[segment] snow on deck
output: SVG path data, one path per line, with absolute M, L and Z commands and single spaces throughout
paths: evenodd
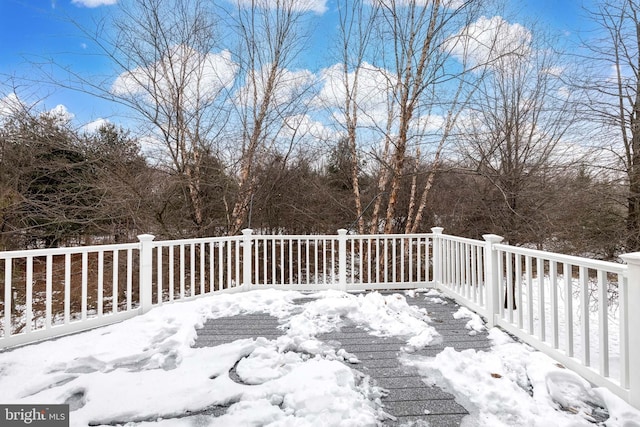
M 406 426 L 410 427 L 439 426 L 577 426 L 640 427 L 640 413 L 604 388 L 593 388 L 588 382 L 540 352 L 517 342 L 495 327 L 487 332 L 481 318 L 433 290 L 352 294 L 336 291 L 309 293 L 265 289 L 233 294 L 223 294 L 157 307 L 141 316 L 106 327 L 0 352 L 0 404 L 70 404 L 70 426 L 124 425 L 133 427 L 246 426 Z
M 346 357 L 344 362 L 363 376 L 371 378 L 373 384 L 383 388 L 385 392 L 381 399 L 385 426 L 405 425 L 422 421 L 433 427 L 459 425 L 469 412 L 455 400 L 453 395 L 434 385 L 428 385 L 419 375 L 416 368 L 403 365 L 399 357 L 404 354 L 434 356 L 448 346 L 458 351 L 473 349 L 481 351 L 491 349 L 485 328 L 478 326 L 478 332 L 466 328 L 470 318 L 455 316 L 460 307 L 452 300 L 442 297 L 426 297 L 412 293 L 405 297 L 410 305 L 426 310 L 436 331 L 440 336 L 430 342 L 428 346 L 418 349 L 408 348 L 406 340 L 396 337 L 378 336 L 346 318 L 339 320 L 335 330 L 316 336 L 319 340 L 338 351 L 343 350 L 357 358 L 352 364 Z M 195 347 L 215 346 L 241 339 L 263 337 L 273 341 L 285 333 L 278 318 L 262 313 L 254 313 L 208 320 L 198 332 Z M 242 384 L 242 377 L 236 373 L 234 367 L 230 373 L 231 378 Z M 223 413 L 224 407 L 208 408 L 210 412 Z M 300 299 L 296 301 L 300 306 L 314 299 Z M 382 292 L 386 297 L 393 293 Z

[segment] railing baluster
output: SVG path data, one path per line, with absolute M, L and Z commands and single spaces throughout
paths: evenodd
M 170 244 L 168 248 L 168 284 L 169 300 L 170 302 L 174 300 L 174 291 L 175 283 L 174 276 L 175 272 L 174 267 L 175 269 L 174 256 L 174 245 Z
M 468 243 L 464 243 L 464 248 L 465 270 L 465 277 L 464 281 L 465 285 L 465 295 L 468 299 L 473 301 L 474 298 L 473 293 L 473 288 L 472 284 L 473 280 L 473 269 L 471 251 L 471 247 Z
M 33 257 L 29 256 L 26 261 L 26 269 L 25 273 L 26 277 L 25 281 L 26 299 L 26 321 L 25 330 L 28 334 L 32 329 L 33 315 Z
M 70 323 L 71 317 L 71 309 L 70 311 L 71 303 L 71 271 L 72 267 L 71 260 L 71 254 L 67 253 L 65 256 L 64 286 L 64 324 L 67 325 Z
M 273 285 L 277 284 L 276 283 L 276 274 L 277 256 L 276 243 L 275 238 L 270 238 L 270 257 L 267 259 L 270 259 L 271 273 L 270 283 Z
M 238 286 L 242 285 L 241 276 L 241 269 L 240 265 L 241 265 L 240 245 L 238 241 L 236 241 L 234 245 L 235 253 L 235 272 L 236 286 Z
M 531 256 L 526 256 L 525 259 L 526 283 L 527 283 L 527 314 L 528 320 L 527 324 L 528 328 L 528 333 L 533 336 L 535 331 L 534 324 L 533 303 L 534 295 L 533 290 L 532 267 L 532 260 Z
M 8 257 L 5 261 L 5 272 L 4 305 L 4 337 L 12 336 L 12 318 L 11 313 L 13 308 L 12 287 L 13 286 L 12 279 L 12 271 L 13 259 Z
M 180 289 L 179 291 L 180 299 L 185 299 L 185 280 L 186 282 L 185 273 L 185 245 L 180 243 L 179 248 L 179 253 L 180 261 L 179 265 L 180 283 Z
M 589 299 L 588 276 L 588 272 L 587 268 L 581 266 L 579 270 L 581 315 L 581 327 L 582 357 L 582 363 L 586 366 L 591 366 L 589 319 Z
M 442 284 L 447 287 L 450 287 L 450 271 L 451 259 L 449 250 L 451 242 L 448 240 L 444 240 L 441 244 L 441 252 L 440 256 L 441 268 L 441 274 Z
M 512 259 L 512 254 L 508 252 L 505 252 L 506 259 L 507 281 L 506 295 L 507 317 L 509 323 L 513 323 L 514 297 L 514 291 L 513 293 L 514 284 Z M 504 306 L 504 304 L 501 305 Z
M 355 260 L 353 247 L 354 243 L 353 239 L 349 239 L 351 240 L 351 251 L 349 257 L 347 258 L 351 264 L 350 281 L 350 283 L 355 283 L 354 276 Z M 346 251 L 346 247 L 345 245 L 345 249 Z M 345 279 L 346 281 L 346 276 Z
M 414 277 L 414 261 L 413 257 L 414 251 L 414 244 L 418 244 L 419 237 L 411 237 L 408 242 L 408 265 L 407 278 L 407 282 L 412 282 Z
M 538 308 L 540 328 L 540 340 L 544 342 L 546 339 L 546 326 L 545 305 L 544 278 L 544 266 L 542 258 L 538 257 L 537 260 L 538 291 Z
M 119 250 L 115 249 L 112 253 L 112 313 L 118 313 L 119 295 L 119 286 L 118 282 L 119 278 Z
M 497 258 L 498 262 L 497 266 L 498 284 L 498 299 L 498 315 L 500 319 L 504 318 L 505 313 L 504 302 L 505 294 L 505 290 L 504 263 L 504 257 L 507 255 L 503 252 L 498 250 L 497 253 Z
M 382 267 L 384 257 L 383 250 L 384 244 L 381 237 L 376 238 L 376 283 L 383 283 L 383 278 L 384 270 Z
M 157 255 L 156 264 L 156 278 L 157 282 L 156 286 L 157 292 L 157 296 L 156 301 L 159 305 L 163 303 L 163 277 L 162 273 L 163 267 L 163 247 L 159 244 L 156 249 L 156 257 Z
M 459 241 L 456 246 L 457 248 L 459 259 L 459 269 L 458 290 L 459 294 L 466 298 L 467 297 L 466 292 L 466 285 L 465 281 L 466 273 L 465 245 L 465 244 Z
M 573 266 L 564 262 L 563 267 L 564 282 L 565 324 L 565 351 L 568 357 L 573 357 L 574 355 L 573 310 L 573 283 L 572 272 Z
M 53 258 L 51 254 L 46 255 L 46 277 L 45 279 L 46 285 L 45 319 L 45 329 L 50 329 L 52 325 L 52 285 L 53 263 Z
M 83 251 L 82 256 L 82 260 L 81 283 L 81 318 L 84 322 L 87 318 L 88 292 L 88 253 Z
M 398 265 L 397 258 L 397 240 L 396 238 L 392 238 L 390 239 L 391 243 L 391 275 L 390 279 L 391 283 L 396 283 L 397 281 L 397 269 L 398 271 L 397 263 Z M 386 281 L 389 282 L 389 279 Z
M 455 262 L 456 262 L 455 253 L 455 242 L 449 241 L 447 247 L 447 262 L 448 266 L 447 271 L 447 283 L 450 288 L 456 289 L 456 285 L 455 276 L 456 267 Z
M 133 250 L 128 248 L 127 253 L 127 303 L 126 301 L 127 311 L 132 310 L 132 297 L 133 275 Z
M 467 271 L 467 290 L 468 294 L 467 298 L 472 302 L 479 305 L 479 267 L 478 258 L 476 250 L 476 245 L 470 244 L 467 248 L 467 252 L 465 256 L 468 258 Z
M 205 286 L 205 282 L 206 276 L 205 278 L 206 265 L 205 261 L 206 251 L 206 243 L 203 242 L 199 244 L 200 254 L 200 295 L 204 295 L 206 292 Z
M 311 261 L 310 263 L 311 255 L 311 245 L 310 240 L 307 236 L 304 240 L 304 245 L 305 249 L 304 254 L 305 268 L 304 268 L 306 275 L 306 279 L 304 283 L 306 285 L 307 285 L 312 282 L 311 281 Z
M 432 238 L 424 238 L 424 264 L 422 261 L 422 248 L 423 242 L 421 238 L 418 238 L 418 243 L 416 249 L 416 278 L 418 282 L 424 281 L 427 282 L 431 279 L 431 282 L 435 284 L 437 279 L 435 273 L 437 268 L 433 254 L 435 250 L 435 240 Z M 431 245 L 431 256 L 429 258 L 429 245 Z M 424 267 L 424 279 L 422 279 L 422 270 Z M 429 270 L 431 270 L 431 278 L 429 275 Z M 430 264 L 432 268 L 429 268 Z
M 558 312 L 557 289 L 557 263 L 554 261 L 549 261 L 549 268 L 550 295 L 551 335 L 551 342 L 554 349 L 559 349 L 559 339 Z
M 400 243 L 400 271 L 399 275 L 400 279 L 399 283 L 406 283 L 410 281 L 407 279 L 408 269 L 408 262 L 409 250 L 411 243 L 412 237 L 407 238 L 399 238 Z
M 301 259 L 302 261 L 302 255 L 301 238 L 297 238 L 297 247 L 298 251 L 297 256 L 297 274 L 298 278 L 297 283 L 300 284 L 302 283 L 302 264 Z
M 523 312 L 523 300 L 522 277 L 522 258 L 520 254 L 516 254 L 515 262 L 516 270 L 515 268 L 516 291 L 517 299 L 516 297 L 517 311 L 517 324 L 519 329 L 523 329 L 523 323 L 524 319 Z
M 254 238 L 255 243 L 253 249 L 254 254 L 252 262 L 253 262 L 252 274 L 253 274 L 252 282 L 256 284 L 261 284 L 260 277 L 260 261 L 262 258 L 260 255 L 260 249 L 262 245 L 264 240 L 261 236 L 257 236 Z
M 348 283 L 356 283 L 356 242 L 355 238 L 351 238 L 351 281 Z
M 270 281 L 268 280 L 269 274 L 267 268 L 269 256 L 269 242 L 266 237 L 262 237 L 262 255 L 258 261 L 262 263 L 262 283 L 266 285 Z M 260 271 L 259 267 L 257 271 Z
M 382 237 L 383 244 L 382 255 L 382 262 L 383 266 L 382 273 L 383 274 L 382 279 L 382 283 L 389 283 L 389 237 Z
M 192 297 L 196 295 L 196 257 L 195 244 L 191 242 L 189 251 L 190 255 L 190 296 Z
M 104 283 L 104 251 L 98 251 L 98 256 L 97 260 L 98 264 L 97 281 L 97 317 L 103 317 Z
M 260 266 L 257 274 L 261 277 L 261 280 L 256 280 L 256 283 L 260 283 L 264 285 L 268 284 L 268 268 L 267 270 L 268 262 L 268 254 L 269 250 L 267 237 L 262 235 L 259 239 L 260 243 L 260 251 L 261 255 L 259 260 Z
M 209 242 L 209 292 L 211 293 L 215 292 L 216 288 L 215 265 L 216 267 L 215 258 L 216 260 L 215 253 L 216 251 L 214 242 Z M 256 245 L 257 247 L 257 242 Z
M 294 282 L 293 278 L 294 276 L 294 271 L 293 264 L 294 266 L 293 259 L 293 239 L 289 238 L 291 239 L 288 239 L 289 253 L 289 284 L 293 284 Z
M 224 250 L 225 242 L 219 242 L 218 245 L 218 286 L 219 290 L 222 290 L 228 288 L 228 283 L 225 287 L 224 272 Z
M 280 268 L 280 284 L 285 284 L 285 239 L 281 237 L 280 238 L 279 240 L 280 244 L 280 260 L 279 264 Z
M 478 303 L 480 307 L 484 307 L 486 300 L 486 285 L 484 280 L 485 274 L 485 267 L 484 269 L 485 262 L 484 257 L 481 246 L 476 247 L 476 251 L 478 263 L 477 262 L 478 274 Z
M 371 278 L 371 259 L 373 258 L 371 250 L 371 239 L 368 239 L 367 242 L 367 283 L 372 283 Z
M 454 251 L 454 278 L 453 276 L 454 284 L 454 288 L 456 292 L 460 293 L 461 285 L 461 273 L 460 250 L 460 245 L 457 241 L 453 243 Z
M 599 329 L 599 350 L 600 374 L 606 377 L 609 376 L 609 339 L 608 316 L 608 291 L 605 274 L 602 270 L 597 270 L 598 294 L 598 305 L 599 317 L 598 321 Z

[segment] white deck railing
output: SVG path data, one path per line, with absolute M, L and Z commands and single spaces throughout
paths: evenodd
M 251 230 L 244 230 L 242 236 L 164 241 L 154 241 L 151 235 L 139 235 L 139 243 L 39 250 L 0 252 L 0 349 L 36 341 L 115 322 L 146 312 L 154 306 L 224 292 L 234 292 L 271 287 L 301 290 L 337 289 L 351 291 L 370 289 L 402 289 L 435 287 L 485 317 L 489 326 L 498 326 L 549 355 L 597 385 L 606 387 L 635 406 L 640 407 L 640 335 L 630 332 L 630 325 L 640 325 L 640 312 L 634 305 L 640 305 L 640 253 L 623 255 L 624 265 L 503 245 L 501 236 L 487 235 L 480 241 L 442 234 L 442 228 L 434 228 L 430 234 L 396 235 L 348 235 L 344 229 L 332 236 L 254 235 Z

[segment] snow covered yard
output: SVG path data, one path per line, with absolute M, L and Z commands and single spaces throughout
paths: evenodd
M 426 383 L 437 385 L 450 392 L 470 413 L 462 423 L 467 426 L 581 426 L 598 425 L 629 427 L 640 426 L 640 413 L 603 388 L 592 388 L 586 381 L 541 353 L 511 339 L 498 329 L 490 329 L 491 351 L 446 349 L 434 357 L 421 356 L 415 352 L 438 339 L 438 333 L 427 312 L 408 304 L 404 294 L 383 295 L 379 293 L 357 294 L 329 291 L 307 294 L 289 291 L 259 290 L 244 293 L 219 295 L 158 307 L 146 314 L 118 324 L 0 353 L 0 399 L 3 404 L 71 404 L 71 426 L 127 424 L 134 426 L 366 426 L 389 422 L 382 401 L 385 391 L 358 370 L 357 356 L 323 343 L 317 336 L 336 329 L 345 318 L 379 336 L 394 336 L 406 340 L 406 351 L 399 356 L 402 363 L 417 370 Z M 279 319 L 283 335 L 275 339 L 243 339 L 212 347 L 193 347 L 198 329 L 209 319 L 264 312 Z M 461 307 L 454 316 L 468 318 L 469 335 L 484 329 L 480 317 Z M 434 290 L 407 292 L 407 296 L 445 302 Z M 228 375 L 232 367 L 242 381 L 237 383 Z M 219 413 L 210 409 L 228 407 Z M 303 305 L 295 303 L 305 297 Z

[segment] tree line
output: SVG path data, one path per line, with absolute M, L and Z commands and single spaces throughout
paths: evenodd
M 92 132 L 74 130 L 66 119 L 51 113 L 34 113 L 24 110 L 3 120 L 0 126 L 0 244 L 2 250 L 135 241 L 136 234 L 149 233 L 165 239 L 228 234 L 235 227 L 231 220 L 234 203 L 241 191 L 236 178 L 229 175 L 220 160 L 211 155 L 202 160 L 203 217 L 195 218 L 189 203 L 189 184 L 183 177 L 143 155 L 140 142 L 124 130 L 109 123 Z M 477 238 L 488 232 L 500 234 L 512 241 L 570 253 L 588 254 L 608 259 L 616 256 L 624 246 L 625 227 L 624 186 L 621 182 L 591 175 L 586 167 L 559 168 L 554 171 L 545 170 L 522 177 L 516 206 L 489 177 L 473 172 L 474 165 L 462 160 L 442 162 L 432 186 L 432 196 L 417 232 L 428 232 L 431 226 L 443 225 L 448 233 Z M 360 190 L 365 204 L 359 218 L 354 207 L 349 144 L 345 137 L 329 149 L 326 160 L 320 161 L 303 150 L 287 157 L 275 151 L 255 162 L 255 192 L 249 202 L 247 222 L 241 225 L 264 233 L 333 234 L 341 227 L 356 233 L 358 221 L 371 222 L 373 203 L 390 198 L 387 193 L 378 193 L 377 178 L 380 172 L 360 162 L 359 175 Z M 424 186 L 435 167 L 432 163 L 410 159 L 402 177 L 393 232 L 405 232 L 412 186 Z
M 412 233 L 443 225 L 448 233 L 477 238 L 488 232 L 503 235 L 509 243 L 611 259 L 621 252 L 640 249 L 640 147 L 638 68 L 638 1 L 600 2 L 589 13 L 600 37 L 563 51 L 545 28 L 512 24 L 484 1 L 338 1 L 338 27 L 331 41 L 333 64 L 314 76 L 299 65 L 308 43 L 311 14 L 298 1 L 286 0 L 218 4 L 202 0 L 127 0 L 93 29 L 82 29 L 88 39 L 114 67 L 114 76 L 106 79 L 84 75 L 54 59 L 50 65 L 66 75 L 62 84 L 58 74 L 49 76 L 54 82 L 125 105 L 138 127 L 128 130 L 109 124 L 89 133 L 77 130 L 62 118 L 22 106 L 5 115 L 0 128 L 0 249 L 132 240 L 143 231 L 167 238 L 236 234 L 245 226 L 269 233 L 334 233 L 340 227 L 359 233 Z

